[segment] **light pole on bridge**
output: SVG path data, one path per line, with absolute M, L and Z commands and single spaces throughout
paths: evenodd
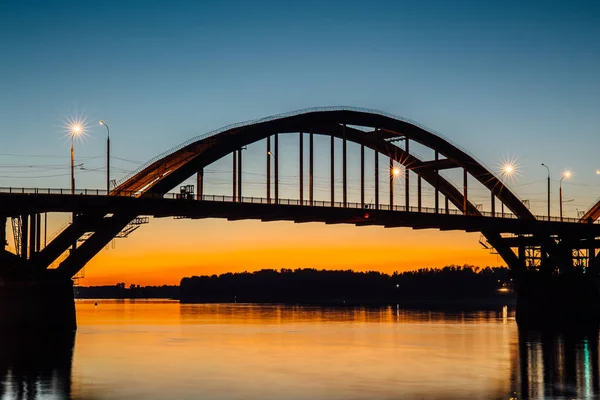
M 84 130 L 83 126 L 79 123 L 75 123 L 70 126 L 71 140 L 71 158 L 70 156 L 71 166 L 71 194 L 75 194 L 75 185 L 74 164 L 74 140 L 76 136 L 83 134 Z
M 550 170 L 548 166 L 543 163 L 540 165 L 546 168 L 548 172 L 547 179 L 547 205 L 548 221 L 550 221 L 551 211 L 551 189 Z
M 99 121 L 100 125 L 101 125 L 105 126 L 107 131 L 107 145 L 106 160 L 107 170 L 106 181 L 106 185 L 107 195 L 111 194 L 110 193 L 110 132 L 109 127 L 106 123 L 105 121 L 101 120 Z
M 562 195 L 562 182 L 564 178 L 568 178 L 571 176 L 571 172 L 569 171 L 565 171 L 562 176 L 559 182 L 559 201 L 560 213 L 560 217 L 561 223 L 563 220 L 563 211 L 562 202 L 563 204 Z

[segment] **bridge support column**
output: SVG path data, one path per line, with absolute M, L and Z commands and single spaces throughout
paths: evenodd
M 30 238 L 25 237 L 24 240 L 28 240 L 29 239 L 29 243 L 30 255 L 32 258 L 36 250 L 37 225 L 37 216 L 36 214 L 32 214 L 29 216 L 30 220 L 30 226 L 29 237 Z
M 202 200 L 203 193 L 204 173 L 204 169 L 200 168 L 197 173 L 197 188 L 196 186 L 197 193 L 196 191 L 197 196 L 197 200 Z
M 309 135 L 309 200 L 310 206 L 313 206 L 314 192 L 313 171 L 314 163 L 313 165 L 314 151 L 314 145 L 312 128 Z
M 410 185 L 410 170 L 405 165 L 404 169 L 405 173 L 405 203 L 406 211 L 409 211 L 410 207 L 410 193 L 409 189 Z M 408 157 L 410 153 L 409 152 L 409 141 L 408 137 L 406 137 L 405 142 L 405 148 L 406 156 Z
M 238 174 L 237 180 L 238 188 L 237 192 L 239 202 L 243 201 L 242 200 L 242 150 L 244 149 L 239 149 L 238 152 L 238 165 L 237 176 Z
M 436 171 L 435 192 L 435 212 L 439 214 L 439 168 L 438 170 L 436 166 Z M 439 160 L 439 154 L 437 150 L 435 152 L 435 159 L 436 165 Z
M 360 155 L 361 159 L 360 163 L 361 163 L 360 175 L 361 187 L 360 202 L 361 200 L 361 208 L 365 208 L 365 195 L 364 190 L 365 192 L 364 177 L 364 155 L 365 157 L 364 150 L 364 144 L 361 144 L 361 151 Z
M 527 271 L 519 283 L 517 295 L 516 319 L 520 327 L 544 328 L 579 329 L 583 327 L 593 327 L 597 328 L 600 322 L 600 298 L 597 280 L 586 274 L 567 274 L 553 275 L 543 272 Z
M 266 170 L 267 178 L 267 187 L 266 185 L 267 192 L 266 197 L 267 195 L 267 203 L 270 204 L 271 202 L 271 180 L 270 182 L 271 174 L 271 138 L 269 135 L 266 139 L 267 143 L 267 150 L 266 159 L 267 163 L 266 166 L 267 172 Z
M 343 128 L 343 152 L 342 150 L 343 156 L 342 154 L 343 162 L 343 206 L 347 208 L 347 149 L 346 130 L 346 126 L 344 123 Z
M 23 214 L 21 217 L 21 256 L 25 261 L 28 257 L 28 247 L 29 225 L 29 218 L 28 214 Z
M 279 148 L 278 143 L 278 136 L 277 132 L 274 136 L 274 148 L 275 146 L 274 153 L 274 192 L 275 204 L 278 204 L 279 200 L 279 191 L 278 184 L 279 182 L 278 163 Z
M 232 192 L 233 202 L 237 202 L 237 157 L 238 153 L 235 149 L 232 153 L 233 160 L 232 171 Z
M 375 174 L 374 178 L 375 182 L 374 181 L 375 201 L 374 208 L 379 210 L 379 154 L 377 150 L 375 150 L 374 153 L 374 174 Z
M 417 194 L 418 200 L 417 198 L 418 206 L 418 212 L 421 212 L 422 206 L 422 179 L 420 175 L 419 175 L 417 179 Z
M 464 187 L 463 202 L 463 214 L 467 214 L 468 209 L 467 205 L 468 205 L 468 178 L 468 174 L 466 168 L 463 168 L 463 183 Z
M 495 196 L 493 192 L 491 194 L 491 210 L 492 216 L 496 217 L 495 216 Z
M 7 218 L 6 216 L 1 216 L 0 214 L 0 252 L 4 250 L 6 248 L 7 244 L 6 226 Z
M 55 280 L 51 279 L 42 279 L 33 281 L 9 281 L 0 286 L 0 328 L 38 330 L 43 333 L 62 331 L 67 332 L 76 330 L 76 320 L 72 281 L 68 279 Z
M 335 195 L 335 169 L 334 165 L 335 157 L 334 147 L 335 143 L 335 138 L 332 134 L 331 136 L 330 153 L 330 178 L 331 192 L 330 196 L 331 206 L 334 207 Z
M 304 174 L 304 157 L 303 152 L 304 148 L 303 139 L 303 132 L 300 132 L 299 135 L 299 194 L 300 204 L 304 206 L 304 194 L 303 190 L 304 186 L 303 182 Z
M 393 159 L 394 158 L 390 157 L 389 162 L 389 198 L 390 210 L 393 209 L 394 203 L 394 168 Z

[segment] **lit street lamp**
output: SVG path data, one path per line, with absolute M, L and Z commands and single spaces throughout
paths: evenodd
M 565 171 L 562 176 L 559 182 L 559 194 L 560 214 L 560 220 L 563 221 L 563 211 L 562 202 L 563 204 L 562 197 L 562 182 L 564 178 L 568 178 L 571 176 L 571 172 L 569 171 Z
M 106 127 L 107 133 L 107 144 L 106 163 L 107 167 L 106 184 L 107 195 L 111 194 L 110 193 L 110 133 L 109 126 L 102 119 L 98 122 L 102 125 Z
M 543 163 L 541 165 L 546 168 L 548 172 L 547 179 L 547 195 L 548 197 L 547 201 L 548 217 L 548 221 L 550 221 L 551 211 L 551 190 L 550 181 L 551 183 L 550 176 L 550 171 L 548 166 Z
M 82 125 L 78 123 L 70 125 L 71 141 L 71 193 L 75 195 L 75 185 L 74 164 L 74 140 L 76 136 L 83 134 L 84 130 Z

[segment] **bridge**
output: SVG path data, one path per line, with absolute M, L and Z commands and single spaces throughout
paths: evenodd
M 444 137 L 414 122 L 383 113 L 353 108 L 324 108 L 306 110 L 233 125 L 190 140 L 151 160 L 123 179 L 110 192 L 88 189 L 0 188 L 0 217 L 5 226 L 11 220 L 16 251 L 10 252 L 3 246 L 0 253 L 0 273 L 6 282 L 69 282 L 94 256 L 116 237 L 126 237 L 147 221 L 149 217 L 255 219 L 266 221 L 322 222 L 329 224 L 377 225 L 387 227 L 404 227 L 481 232 L 483 246 L 498 253 L 519 280 L 525 281 L 531 272 L 542 273 L 546 276 L 578 276 L 597 277 L 599 268 L 600 202 L 594 205 L 580 219 L 533 215 L 525 203 L 505 185 L 499 177 L 475 158 Z M 242 148 L 261 141 L 265 142 L 265 165 L 267 170 L 263 197 L 249 197 L 243 195 Z M 293 199 L 281 198 L 278 179 L 280 159 L 279 135 L 294 134 L 298 136 L 298 197 Z M 233 164 L 230 196 L 217 196 L 204 193 L 204 168 L 227 156 L 232 156 Z M 329 200 L 315 199 L 315 136 L 329 138 Z M 50 212 L 72 212 L 72 222 L 47 243 L 41 244 L 41 215 Z M 359 168 L 360 201 L 351 202 L 348 195 L 348 163 Z M 476 184 L 488 190 L 489 210 L 485 211 L 469 197 L 470 185 Z M 380 158 L 389 159 L 389 182 L 387 202 L 380 197 Z M 366 194 L 365 152 L 373 152 L 374 192 Z M 395 204 L 394 179 L 404 180 L 404 200 Z M 336 179 L 336 159 L 341 149 L 341 198 L 335 198 L 340 191 Z M 425 187 L 433 191 L 433 204 L 427 206 L 422 202 Z M 347 148 L 349 142 L 359 146 L 359 156 L 349 159 Z M 430 158 L 419 157 L 410 147 L 428 150 Z M 458 184 L 450 180 L 444 171 L 462 176 Z M 416 193 L 411 193 L 411 180 L 417 180 Z M 195 185 L 181 185 L 193 177 Z M 7 243 L 3 228 L 0 243 Z

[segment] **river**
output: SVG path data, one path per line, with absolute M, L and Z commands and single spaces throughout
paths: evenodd
M 598 393 L 598 334 L 556 335 L 519 332 L 512 311 L 448 313 L 401 310 L 395 307 L 371 308 L 333 308 L 272 305 L 218 304 L 181 305 L 176 301 L 104 300 L 97 301 L 79 300 L 76 304 L 79 329 L 73 337 L 59 339 L 5 334 L 0 337 L 1 398 L 80 399 L 296 399 L 300 400 L 367 399 L 450 399 L 595 398 Z

